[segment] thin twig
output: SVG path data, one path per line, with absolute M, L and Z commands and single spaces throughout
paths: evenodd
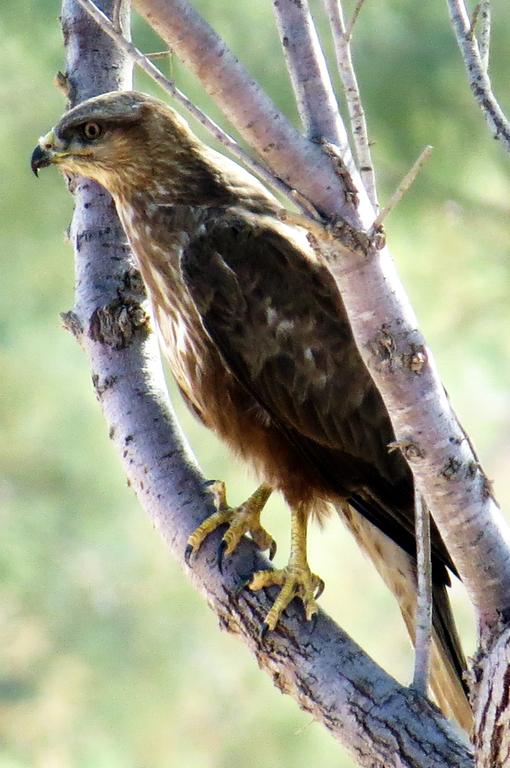
M 487 73 L 489 64 L 490 48 L 491 24 L 491 0 L 482 0 L 481 4 L 481 10 L 479 20 L 480 31 L 478 35 L 480 55 L 484 69 Z
M 274 0 L 273 6 L 284 54 L 291 79 L 299 112 L 306 134 L 313 140 L 324 139 L 338 146 L 343 154 L 349 151 L 347 137 L 341 122 L 334 92 L 317 32 L 306 0 L 297 3 L 292 0 Z
M 397 205 L 412 185 L 421 169 L 430 156 L 433 150 L 432 146 L 429 145 L 424 148 L 411 168 L 404 177 L 391 197 L 389 201 L 376 218 L 372 228 L 374 232 L 381 226 L 387 217 Z
M 490 21 L 490 13 L 482 27 L 480 47 L 473 32 L 472 23 L 469 17 L 464 0 L 447 0 L 451 21 L 464 62 L 468 77 L 470 87 L 482 111 L 494 137 L 502 142 L 507 152 L 510 152 L 510 123 L 501 108 L 494 95 L 491 82 L 487 70 L 489 51 Z M 483 55 L 481 51 L 482 44 L 484 50 Z M 485 13 L 482 8 L 481 13 Z
M 362 181 L 370 201 L 376 213 L 380 211 L 377 196 L 375 175 L 371 155 L 366 120 L 356 76 L 353 65 L 350 47 L 350 40 L 351 32 L 346 30 L 343 15 L 341 0 L 324 0 L 326 9 L 329 18 L 335 49 L 336 59 L 339 73 L 343 86 L 348 108 L 355 151 Z M 354 13 L 361 11 L 362 2 L 358 2 Z M 351 31 L 355 17 L 351 22 Z
M 142 54 L 150 60 L 158 60 L 165 59 L 171 56 L 173 52 L 169 49 L 167 50 L 148 53 Z
M 222 144 L 249 169 L 281 194 L 288 198 L 306 214 L 310 212 L 310 207 L 303 206 L 300 199 L 288 185 L 276 176 L 265 166 L 257 161 L 241 148 L 234 138 L 225 131 L 192 102 L 184 93 L 177 88 L 174 82 L 164 76 L 156 66 L 133 44 L 117 31 L 106 15 L 90 0 L 78 0 L 79 4 L 92 16 L 104 32 L 108 34 L 127 55 L 164 90 L 169 93 Z
M 352 16 L 346 30 L 346 36 L 348 41 L 350 42 L 354 26 L 357 20 L 363 5 L 364 5 L 365 0 L 357 0 Z
M 415 658 L 413 682 L 413 688 L 426 698 L 428 691 L 428 686 L 431 658 L 432 626 L 432 584 L 431 561 L 430 532 L 430 514 L 419 491 L 415 491 L 415 526 L 417 557 L 417 590 L 415 624 Z
M 471 15 L 470 24 L 470 31 L 473 37 L 476 33 L 476 29 L 478 22 L 480 12 L 481 8 L 481 1 L 475 6 Z

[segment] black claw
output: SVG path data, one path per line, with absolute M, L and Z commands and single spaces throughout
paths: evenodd
M 316 628 L 318 617 L 318 613 L 316 613 L 312 615 L 310 622 L 310 634 L 314 633 L 314 632 Z
M 218 547 L 217 554 L 217 563 L 220 573 L 223 574 L 223 563 L 224 555 L 228 545 L 226 540 L 222 539 Z
M 247 578 L 242 580 L 236 588 L 234 592 L 234 597 L 237 599 L 243 591 L 247 588 L 250 583 L 252 579 L 251 575 Z
M 259 634 L 259 639 L 262 643 L 264 641 L 266 637 L 269 630 L 269 625 L 265 622 L 263 622 L 260 629 Z
M 316 591 L 315 598 L 316 600 L 320 597 L 324 590 L 325 586 L 325 582 L 321 579 L 320 578 L 319 584 Z
M 190 559 L 193 552 L 193 548 L 191 544 L 187 544 L 185 551 L 184 556 L 185 563 L 189 566 L 190 566 Z
M 213 485 L 218 481 L 213 479 L 212 480 L 208 480 L 204 481 L 203 486 L 205 487 L 209 487 Z
M 277 545 L 275 540 L 272 540 L 269 551 L 269 558 L 271 562 L 273 560 L 277 550 Z

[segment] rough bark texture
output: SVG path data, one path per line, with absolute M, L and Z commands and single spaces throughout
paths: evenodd
M 188 535 L 211 510 L 213 503 L 203 487 L 203 480 L 176 424 L 169 405 L 156 344 L 142 300 L 143 293 L 111 201 L 104 190 L 87 180 L 75 179 L 72 184 L 76 206 L 70 234 L 76 257 L 76 300 L 74 309 L 63 317 L 65 325 L 75 334 L 90 360 L 92 380 L 113 441 L 120 454 L 131 486 L 171 550 L 182 564 Z M 313 633 L 296 609 L 262 645 L 257 632 L 271 600 L 264 595 L 245 591 L 237 598 L 237 586 L 254 570 L 268 564 L 246 540 L 220 573 L 216 565 L 217 536 L 211 536 L 188 572 L 218 615 L 221 627 L 239 633 L 276 684 L 330 729 L 334 736 L 346 744 L 362 766 L 453 767 L 471 768 L 473 761 L 469 748 L 460 740 L 454 728 L 429 703 L 398 684 L 367 657 L 348 636 L 321 613 Z M 73 0 L 65 0 L 61 14 L 67 49 L 67 75 L 73 104 L 98 92 L 129 86 L 131 68 Z M 103 2 L 104 11 L 111 14 L 113 3 Z
M 492 645 L 479 651 L 473 665 L 472 675 L 474 679 L 476 695 L 474 701 L 475 727 L 474 743 L 476 748 L 476 768 L 502 768 L 510 764 L 510 629 L 507 625 L 498 633 Z

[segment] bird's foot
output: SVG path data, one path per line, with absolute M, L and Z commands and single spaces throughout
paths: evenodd
M 291 557 L 289 564 L 283 569 L 268 571 L 259 571 L 254 574 L 247 586 L 252 590 L 257 590 L 276 585 L 281 587 L 280 592 L 262 625 L 260 634 L 262 638 L 270 631 L 274 630 L 283 612 L 295 597 L 299 597 L 303 604 L 307 622 L 318 613 L 318 606 L 316 601 L 324 589 L 324 582 L 320 577 L 312 573 L 306 562 L 297 563 L 293 562 Z
M 207 536 L 221 525 L 228 525 L 218 549 L 218 564 L 221 570 L 224 557 L 233 554 L 244 534 L 249 533 L 252 539 L 260 550 L 269 549 L 271 560 L 276 552 L 276 543 L 260 523 L 260 514 L 271 493 L 271 488 L 266 484 L 261 485 L 244 503 L 237 507 L 229 507 L 227 502 L 225 484 L 221 481 L 216 481 L 210 485 L 210 489 L 214 496 L 217 511 L 208 517 L 189 537 L 185 553 L 185 558 L 188 563 L 192 554 L 198 550 Z

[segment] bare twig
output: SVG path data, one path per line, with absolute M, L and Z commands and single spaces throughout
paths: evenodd
M 476 28 L 478 24 L 479 15 L 481 10 L 481 2 L 478 2 L 475 6 L 471 15 L 470 24 L 470 31 L 472 36 L 475 36 L 476 32 Z
M 350 153 L 346 135 L 340 118 L 337 104 L 324 56 L 313 20 L 306 0 L 297 3 L 292 0 L 273 0 L 273 6 L 284 53 L 296 97 L 299 112 L 306 134 L 313 140 L 323 139 L 339 147 L 345 163 L 349 164 L 345 153 Z
M 354 9 L 350 20 L 346 30 L 347 39 L 350 43 L 352 36 L 354 26 L 357 20 L 365 1 L 366 0 L 357 0 L 356 4 Z
M 171 57 L 173 53 L 170 49 L 163 51 L 158 51 L 149 53 L 141 54 L 150 60 L 163 60 L 167 59 Z
M 341 0 L 324 0 L 331 28 L 339 74 L 342 82 L 348 108 L 356 157 L 362 182 L 375 212 L 379 211 L 377 196 L 375 175 L 371 155 L 366 120 L 351 55 L 350 44 L 352 26 L 355 20 L 354 15 L 349 32 L 345 29 Z M 356 17 L 361 9 L 362 2 L 358 1 L 355 11 Z
M 476 4 L 471 17 L 470 31 L 472 37 L 478 39 L 478 44 L 481 61 L 485 71 L 488 70 L 490 50 L 491 18 L 491 0 L 482 0 Z
M 474 34 L 472 24 L 468 14 L 464 0 L 447 0 L 452 24 L 463 58 L 471 89 L 485 117 L 494 138 L 501 141 L 507 152 L 510 152 L 510 123 L 501 108 L 494 95 L 487 69 L 489 50 L 490 24 L 490 10 L 487 3 L 483 11 L 481 6 L 481 16 L 489 10 L 482 27 L 480 47 Z
M 311 209 L 303 205 L 292 189 L 261 163 L 256 160 L 248 153 L 225 131 L 190 100 L 181 90 L 177 88 L 174 82 L 165 77 L 157 67 L 149 59 L 163 56 L 164 52 L 153 54 L 145 55 L 119 32 L 103 12 L 90 0 L 77 0 L 80 4 L 106 33 L 114 40 L 119 48 L 129 55 L 132 60 L 164 90 L 171 95 L 224 146 L 251 171 L 280 193 L 287 197 L 306 214 Z
M 415 628 L 415 659 L 413 681 L 413 686 L 422 696 L 427 696 L 431 657 L 432 633 L 432 587 L 430 525 L 430 514 L 419 492 L 415 492 L 415 524 L 417 555 L 417 590 Z
M 491 21 L 491 0 L 484 0 L 480 3 L 481 9 L 479 19 L 479 26 L 480 30 L 478 35 L 480 55 L 482 62 L 482 64 L 486 72 L 488 71 L 490 54 Z
M 373 225 L 373 232 L 380 228 L 388 216 L 395 208 L 412 185 L 424 164 L 429 158 L 433 150 L 432 146 L 429 145 L 424 148 L 411 168 L 406 174 L 402 180 L 386 205 L 381 211 L 376 218 Z

